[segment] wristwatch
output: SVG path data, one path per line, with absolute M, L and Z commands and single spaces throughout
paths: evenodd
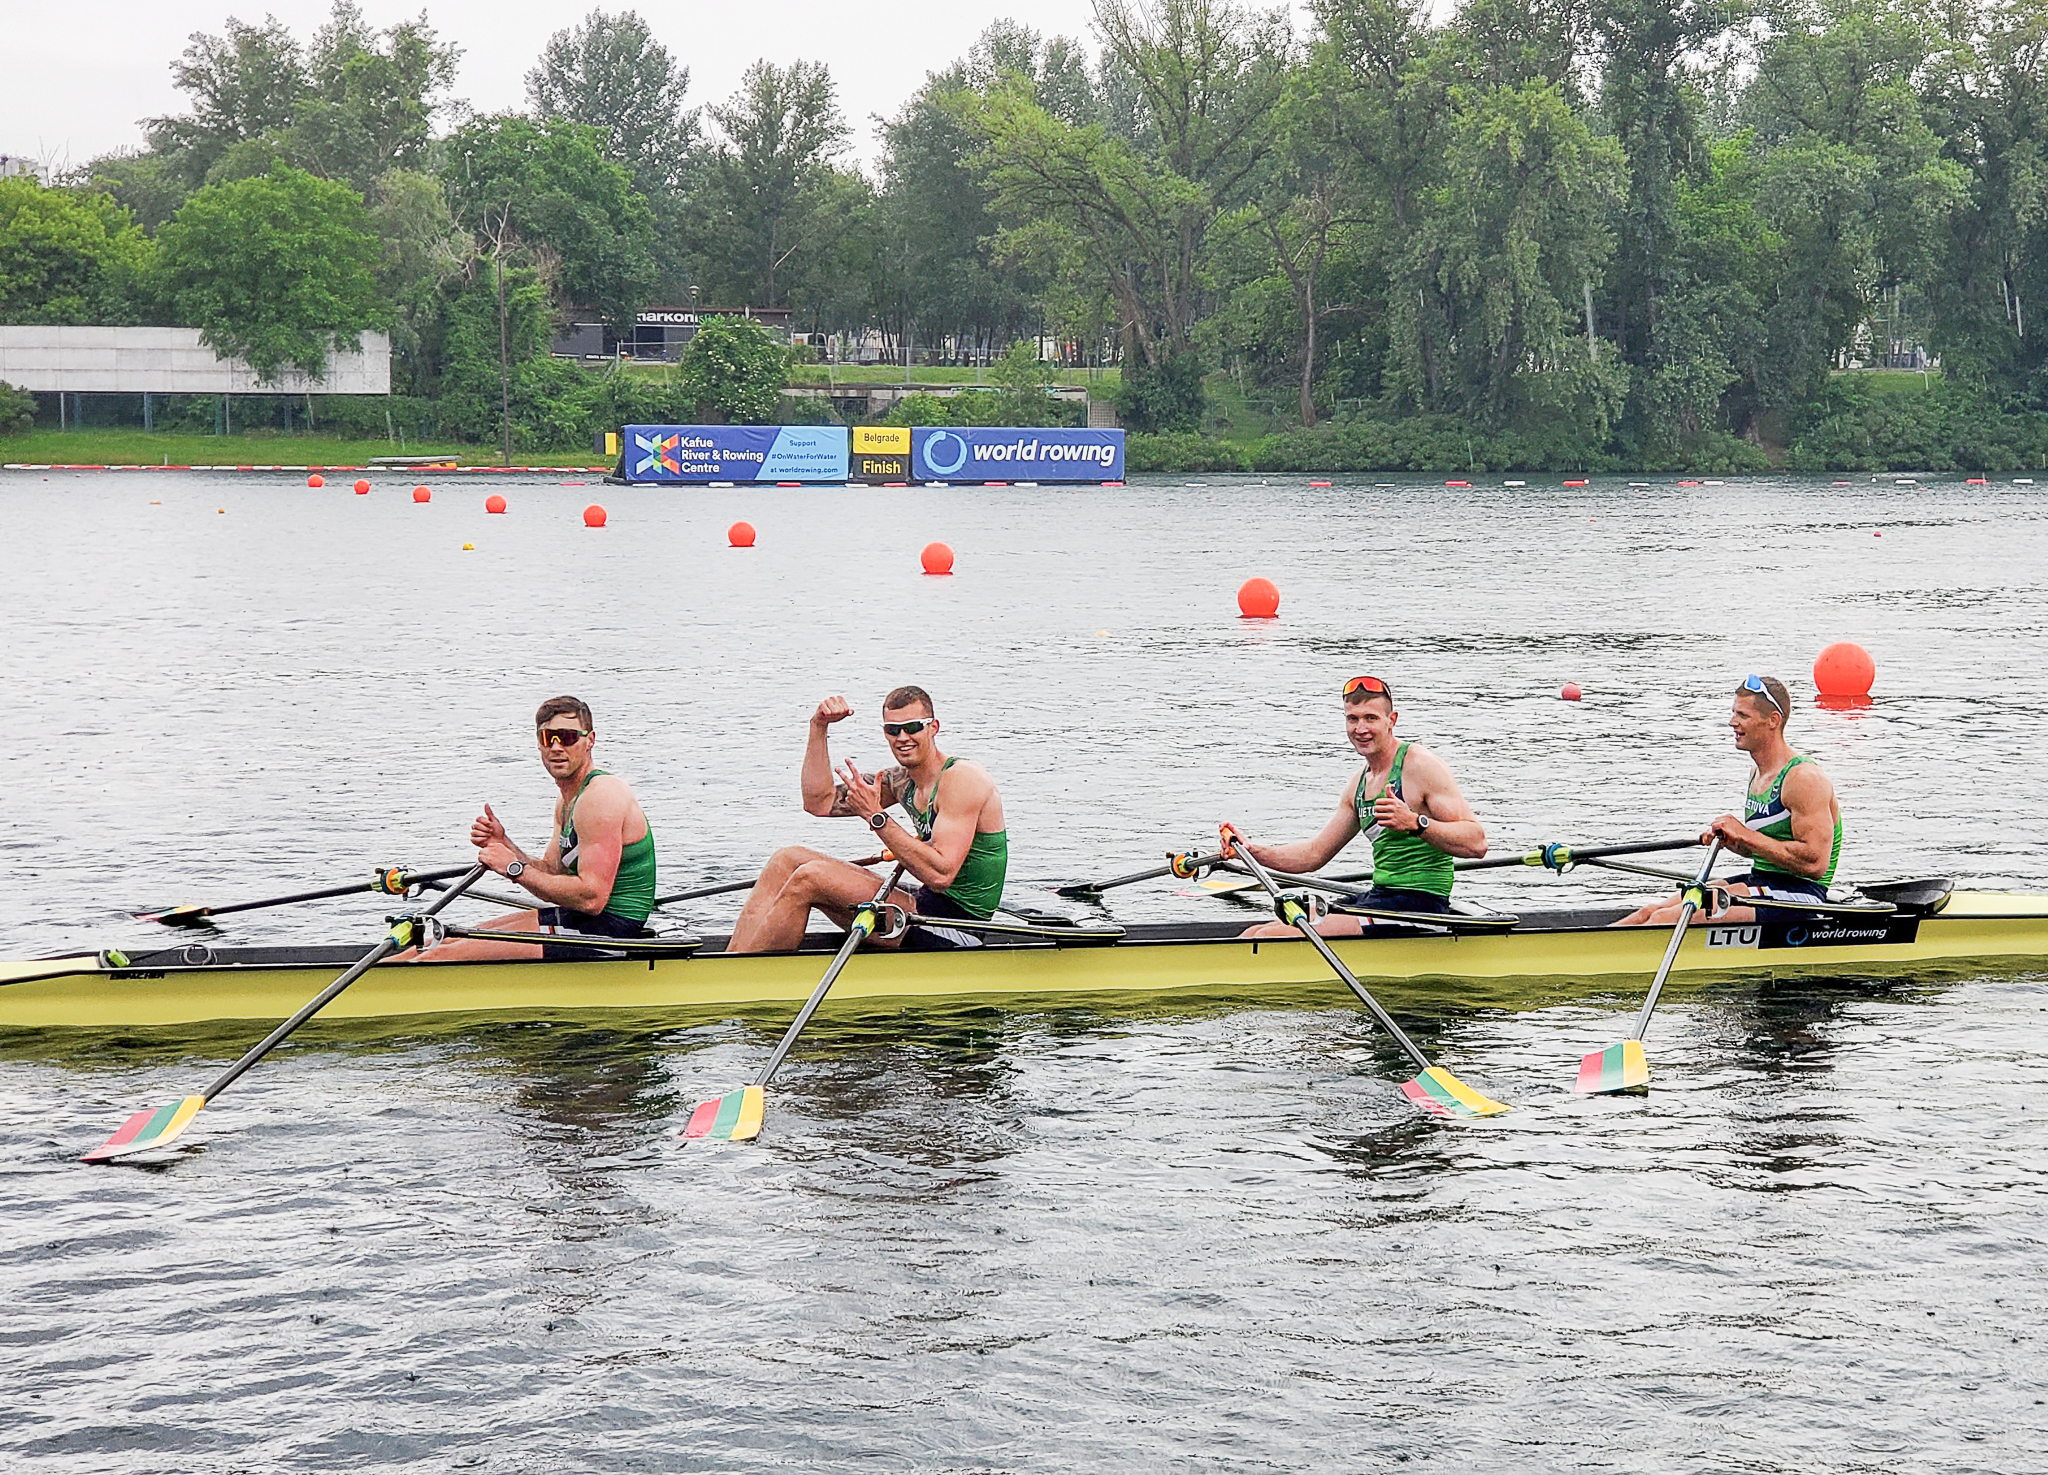
M 889 816 L 883 811 L 879 811 L 868 817 L 867 822 L 873 830 L 878 832 L 885 828 L 890 822 Z
M 1416 818 L 1416 833 L 1419 835 L 1424 833 L 1429 829 L 1432 822 L 1430 816 L 1425 813 L 1418 812 Z
M 508 864 L 504 873 L 508 879 L 517 880 L 526 868 L 526 863 L 522 860 L 515 860 Z

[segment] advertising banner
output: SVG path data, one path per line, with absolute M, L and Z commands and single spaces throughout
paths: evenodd
M 845 482 L 848 476 L 848 430 L 839 426 L 628 426 L 624 427 L 625 443 L 623 471 L 626 480 L 637 483 L 772 482 Z
M 851 429 L 851 479 L 870 482 L 906 482 L 911 478 L 912 430 L 908 427 L 884 426 L 858 426 Z
M 959 482 L 1086 482 L 1121 481 L 1124 475 L 1124 431 L 1117 429 L 1034 428 L 956 428 L 916 428 L 912 434 L 912 472 L 917 480 Z

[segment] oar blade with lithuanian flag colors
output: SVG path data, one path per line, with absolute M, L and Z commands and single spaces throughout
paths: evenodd
M 1440 1116 L 1467 1117 L 1487 1117 L 1505 1113 L 1512 1108 L 1488 1097 L 1468 1086 L 1441 1066 L 1432 1065 L 1413 1080 L 1403 1083 L 1401 1089 L 1405 1097 L 1422 1110 Z
M 758 1135 L 762 1127 L 765 1110 L 765 1092 L 759 1084 L 748 1086 L 702 1102 L 694 1109 L 683 1134 L 685 1139 L 750 1140 Z
M 182 1134 L 206 1103 L 206 1096 L 192 1095 L 157 1109 L 137 1111 L 105 1142 L 82 1156 L 83 1162 L 102 1162 L 165 1147 Z
M 1583 1055 L 1574 1089 L 1577 1094 L 1605 1094 L 1648 1089 L 1649 1075 L 1643 1043 L 1638 1039 L 1625 1039 L 1600 1050 Z

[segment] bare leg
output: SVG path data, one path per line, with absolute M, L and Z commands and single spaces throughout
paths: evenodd
M 1612 925 L 1617 926 L 1676 926 L 1685 898 L 1681 893 L 1647 905 Z M 1731 905 L 1722 912 L 1710 916 L 1705 909 L 1695 910 L 1689 925 L 1726 924 L 1749 924 L 1756 920 L 1755 908 Z M 1719 883 L 1732 898 L 1752 895 L 1751 889 L 1745 882 Z
M 538 945 L 483 939 L 451 939 L 403 961 L 434 963 L 465 961 L 508 960 L 539 958 L 542 951 Z M 501 916 L 483 924 L 481 930 L 511 931 L 533 933 L 540 927 L 537 910 L 528 910 Z
M 789 846 L 777 850 L 763 867 L 736 920 L 733 932 L 734 941 L 755 935 L 794 871 L 807 862 L 832 858 L 821 852 L 801 846 Z M 737 950 L 729 943 L 729 950 Z
M 797 847 L 778 852 L 765 869 L 726 946 L 729 953 L 793 950 L 800 946 L 811 910 L 820 910 L 841 927 L 849 926 L 854 909 L 873 898 L 880 880 L 872 872 L 848 862 Z M 891 893 L 891 902 L 908 908 L 911 898 L 900 890 Z M 783 875 L 779 885 L 769 889 L 773 872 Z
M 1362 935 L 1368 919 L 1353 914 L 1330 914 L 1315 924 L 1317 932 L 1324 937 L 1349 937 Z M 1252 926 L 1239 935 L 1243 938 L 1286 938 L 1299 936 L 1299 928 L 1277 919 Z

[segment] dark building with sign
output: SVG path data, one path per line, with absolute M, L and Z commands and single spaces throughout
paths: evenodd
M 577 309 L 573 321 L 554 338 L 550 351 L 557 357 L 609 358 L 621 355 L 629 359 L 668 362 L 678 360 L 704 317 L 739 316 L 753 320 L 785 339 L 793 327 L 794 309 L 746 307 L 726 308 L 701 308 L 656 305 L 638 312 L 631 335 L 623 338 L 616 334 L 591 310 Z

